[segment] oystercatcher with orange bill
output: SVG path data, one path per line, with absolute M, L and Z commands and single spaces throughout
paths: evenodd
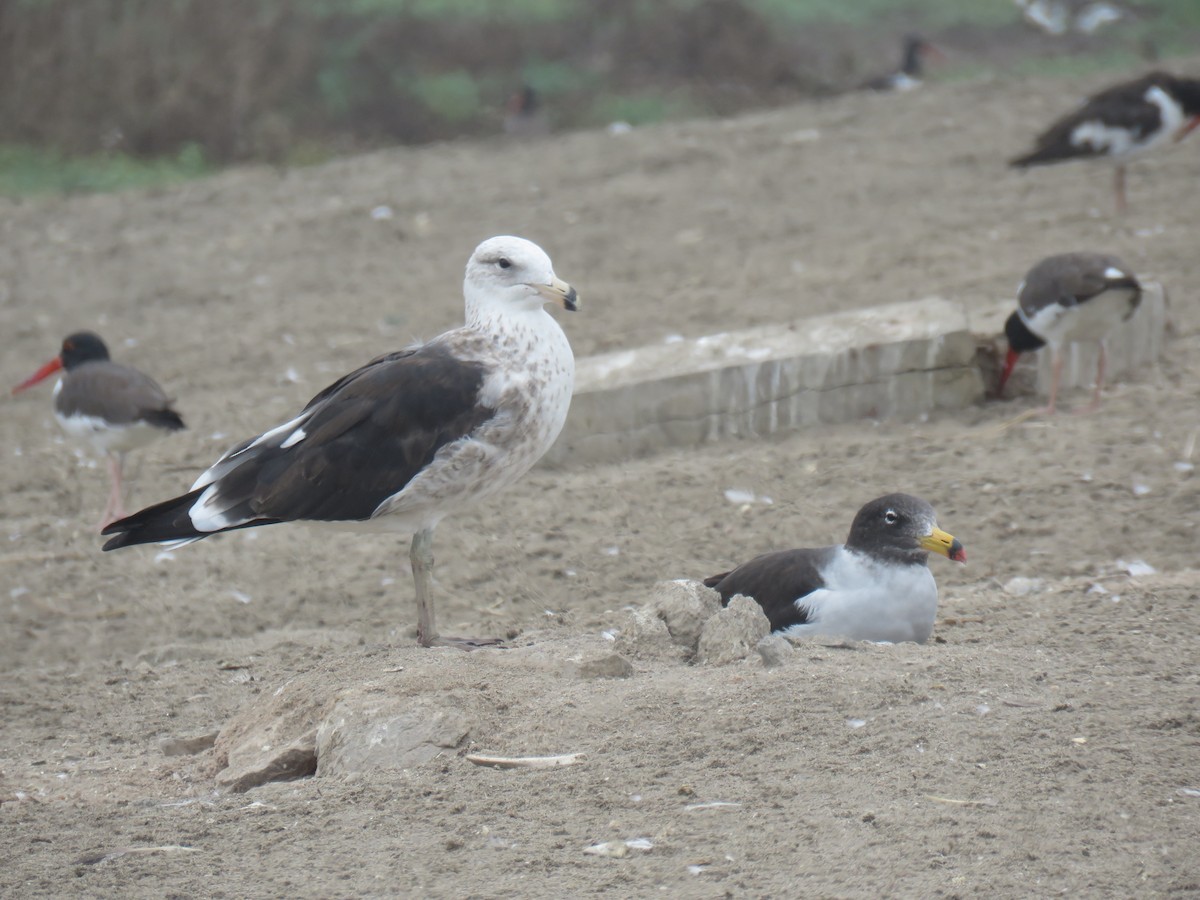
M 772 631 L 794 636 L 824 635 L 879 642 L 925 642 L 932 633 L 938 598 L 937 585 L 927 564 L 930 551 L 965 564 L 966 553 L 960 541 L 938 528 L 933 508 L 925 501 L 909 494 L 893 493 L 872 500 L 858 511 L 845 544 L 821 548 L 778 551 L 761 555 L 730 571 L 706 578 L 703 584 L 718 590 L 725 605 L 737 594 L 755 599 L 768 617 Z
M 1177 77 L 1165 72 L 1153 72 L 1135 80 L 1111 87 L 1089 98 L 1080 108 L 1057 121 L 1036 138 L 1034 150 L 1010 161 L 1011 167 L 1022 168 L 1079 159 L 1106 159 L 1116 164 L 1114 183 L 1117 213 L 1126 213 L 1125 171 L 1127 162 L 1172 140 L 1179 141 L 1200 124 L 1200 79 Z
M 171 401 L 155 381 L 136 369 L 112 362 L 106 345 L 98 335 L 87 330 L 70 335 L 63 340 L 60 353 L 12 390 L 15 396 L 59 371 L 64 372 L 54 390 L 54 406 L 56 419 L 69 436 L 87 443 L 106 456 L 111 484 L 109 497 L 100 524 L 101 529 L 124 515 L 122 474 L 125 454 L 162 436 L 185 427 L 182 417 L 171 406 Z
M 152 542 L 190 543 L 220 532 L 285 522 L 325 523 L 412 534 L 410 553 L 417 605 L 417 632 L 420 645 L 451 644 L 468 649 L 487 641 L 438 638 L 431 589 L 433 531 L 440 520 L 514 483 L 552 446 L 565 421 L 573 388 L 574 358 L 565 333 L 543 307 L 549 301 L 573 311 L 579 305 L 576 290 L 556 277 L 550 259 L 539 246 L 521 238 L 506 236 L 489 239 L 477 247 L 467 263 L 464 285 L 466 324 L 425 343 L 377 358 L 321 391 L 293 418 L 234 447 L 198 478 L 188 493 L 150 507 L 107 527 L 105 550 Z
M 895 71 L 869 78 L 859 86 L 863 89 L 884 92 L 906 92 L 922 86 L 923 64 L 925 60 L 940 60 L 945 57 L 937 47 L 918 35 L 908 35 L 904 37 L 900 67 Z
M 1141 301 L 1142 287 L 1135 275 L 1115 255 L 1081 252 L 1056 255 L 1042 260 L 1029 271 L 1018 289 L 1018 309 L 1008 317 L 1004 327 L 1009 346 L 997 389 L 997 397 L 1001 394 L 1021 354 L 1034 351 L 1048 344 L 1053 355 L 1049 401 L 1044 413 L 1054 414 L 1063 363 L 1061 349 L 1066 342 L 1094 341 L 1099 344 L 1098 370 L 1091 404 L 1080 412 L 1094 411 L 1099 406 L 1107 359 L 1106 338 L 1113 329 L 1133 316 Z
M 550 133 L 550 125 L 542 106 L 540 96 L 532 87 L 525 85 L 511 96 L 506 104 L 503 127 L 506 134 L 516 137 L 527 137 L 542 136 Z

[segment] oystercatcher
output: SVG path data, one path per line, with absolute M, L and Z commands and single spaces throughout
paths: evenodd
M 539 95 L 532 87 L 526 85 L 511 96 L 506 104 L 503 125 L 506 134 L 516 137 L 531 137 L 544 135 L 550 132 L 549 123 L 542 108 Z
M 966 554 L 961 542 L 938 528 L 932 507 L 925 501 L 909 494 L 893 493 L 871 501 L 857 511 L 846 544 L 815 549 L 784 550 L 761 555 L 730 571 L 706 578 L 704 584 L 717 590 L 725 604 L 736 594 L 752 597 L 764 610 L 774 631 L 796 636 L 827 635 L 880 642 L 926 641 L 932 632 L 938 597 L 937 586 L 926 562 L 930 551 L 965 564 Z
M 1033 151 L 1009 161 L 1011 166 L 1021 168 L 1078 159 L 1107 159 L 1115 163 L 1114 189 L 1118 214 L 1126 212 L 1125 168 L 1128 161 L 1174 139 L 1179 141 L 1200 124 L 1200 79 L 1182 78 L 1163 72 L 1153 72 L 1135 80 L 1111 87 L 1091 97 L 1078 109 L 1055 122 L 1037 138 Z
M 937 60 L 944 58 L 940 50 L 919 35 L 908 35 L 904 37 L 901 63 L 898 70 L 869 78 L 859 86 L 863 89 L 882 91 L 906 92 L 922 86 L 923 63 L 926 59 Z
M 1018 289 L 1018 309 L 1008 317 L 1004 327 L 1009 346 L 997 390 L 1000 395 L 1021 353 L 1034 351 L 1049 344 L 1053 355 L 1049 401 L 1044 413 L 1054 413 L 1062 366 L 1061 345 L 1066 342 L 1095 341 L 1099 344 L 1099 362 L 1092 403 L 1083 412 L 1094 410 L 1099 406 L 1107 357 L 1106 338 L 1113 328 L 1132 317 L 1140 304 L 1142 288 L 1136 277 L 1116 256 L 1085 252 L 1056 255 L 1043 259 L 1030 270 Z
M 100 523 L 101 528 L 124 515 L 122 473 L 125 454 L 167 433 L 185 428 L 182 418 L 171 406 L 171 401 L 155 381 L 136 369 L 112 362 L 106 345 L 98 335 L 87 330 L 69 335 L 63 340 L 60 353 L 12 390 L 14 395 L 34 385 L 60 370 L 64 372 L 54 390 L 55 417 L 68 435 L 89 444 L 106 457 L 111 485 L 109 497 Z
M 480 641 L 438 638 L 431 589 L 433 529 L 445 517 L 514 483 L 550 448 L 565 422 L 572 392 L 575 360 L 564 332 L 543 307 L 549 301 L 573 311 L 579 306 L 576 290 L 556 277 L 546 252 L 528 240 L 504 235 L 480 243 L 467 263 L 464 285 L 466 324 L 426 343 L 380 357 L 319 392 L 296 417 L 234 447 L 198 478 L 188 493 L 148 508 L 107 527 L 105 550 L 149 542 L 189 543 L 220 532 L 283 522 L 337 523 L 413 535 L 410 551 L 417 606 L 417 634 L 421 646 L 443 643 L 470 648 Z

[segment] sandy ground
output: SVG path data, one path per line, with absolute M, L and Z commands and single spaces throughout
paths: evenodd
M 1200 694 L 1197 690 L 1200 483 L 1187 464 L 1196 438 L 1200 337 L 1194 203 L 1200 142 L 1187 143 L 1131 169 L 1129 217 L 1114 219 L 1108 169 L 1083 164 L 1016 175 L 1003 166 L 1045 122 L 1114 77 L 935 84 L 909 97 L 853 96 L 727 121 L 387 152 L 302 171 L 244 170 L 159 193 L 11 202 L 0 205 L 0 308 L 6 385 L 33 371 L 71 329 L 92 326 L 110 339 L 117 357 L 153 373 L 175 397 L 191 429 L 138 455 L 133 503 L 169 497 L 235 440 L 277 423 L 345 369 L 459 321 L 461 265 L 480 238 L 508 231 L 538 240 L 585 299 L 584 311 L 563 320 L 578 355 L 933 293 L 978 304 L 1010 294 L 1026 269 L 1044 254 L 1076 249 L 1110 250 L 1170 286 L 1178 330 L 1161 365 L 1115 385 L 1101 414 L 1004 425 L 1032 401 L 998 403 L 916 424 L 867 422 L 593 468 L 539 469 L 506 495 L 438 529 L 439 606 L 447 630 L 513 636 L 513 651 L 416 651 L 406 546 L 394 538 L 281 528 L 214 539 L 161 560 L 153 548 L 101 555 L 93 527 L 105 500 L 104 470 L 59 437 L 46 388 L 5 403 L 0 628 L 0 893 L 10 896 L 880 896 L 1141 896 L 1200 893 Z M 861 502 L 892 489 L 924 495 L 970 553 L 968 567 L 933 561 L 943 598 L 934 641 L 922 647 L 804 643 L 786 665 L 706 667 L 659 655 L 634 656 L 631 678 L 589 681 L 548 663 L 597 652 L 659 579 L 707 575 L 764 549 L 838 541 Z M 213 754 L 165 757 L 159 741 L 209 733 L 293 680 L 368 689 L 464 710 L 472 726 L 462 747 L 410 770 L 275 783 L 238 795 L 215 790 Z M 462 757 L 475 749 L 510 754 L 585 752 L 582 765 L 539 773 L 475 768 Z M 620 859 L 583 853 L 600 841 L 646 839 Z M 773 498 L 743 506 L 725 500 L 727 487 Z M 1156 571 L 1130 577 L 1137 559 Z

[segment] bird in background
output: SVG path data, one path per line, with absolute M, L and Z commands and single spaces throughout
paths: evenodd
M 574 358 L 565 333 L 543 306 L 550 301 L 572 311 L 578 308 L 577 291 L 556 276 L 549 258 L 536 243 L 504 235 L 481 242 L 468 261 L 464 280 L 465 324 L 426 343 L 381 356 L 322 390 L 293 418 L 237 445 L 202 474 L 187 492 L 107 526 L 105 550 L 152 542 L 190 543 L 225 531 L 297 521 L 412 534 L 410 554 L 417 608 L 417 634 L 420 645 L 450 644 L 467 649 L 488 642 L 439 636 L 431 592 L 433 532 L 440 521 L 516 482 L 551 447 L 565 422 L 573 388 Z
M 924 64 L 925 60 L 942 60 L 945 56 L 937 47 L 918 35 L 912 34 L 904 36 L 900 67 L 894 71 L 869 78 L 860 85 L 861 88 L 878 91 L 906 92 L 920 87 L 923 82 Z
M 763 608 L 773 631 L 794 636 L 823 635 L 880 642 L 925 642 L 932 633 L 938 598 L 937 586 L 926 562 L 931 552 L 965 564 L 966 554 L 961 542 L 939 528 L 931 504 L 910 494 L 893 493 L 874 499 L 862 507 L 855 516 L 845 544 L 820 548 L 785 550 L 760 555 L 730 571 L 706 578 L 703 583 L 719 592 L 725 606 L 736 594 L 752 598 Z
M 1048 404 L 1042 412 L 1054 414 L 1063 365 L 1062 345 L 1069 342 L 1093 341 L 1099 344 L 1099 359 L 1092 403 L 1080 412 L 1093 411 L 1099 407 L 1107 360 L 1106 338 L 1116 327 L 1132 318 L 1141 301 L 1142 287 L 1135 275 L 1116 256 L 1087 252 L 1048 256 L 1030 269 L 1018 289 L 1018 308 L 1006 319 L 1005 330 L 1009 346 L 997 389 L 997 397 L 1001 394 L 1021 354 L 1033 352 L 1049 344 L 1052 355 L 1052 370 Z
M 1113 185 L 1117 212 L 1123 215 L 1128 207 L 1126 196 L 1126 166 L 1129 161 L 1173 141 L 1178 142 L 1200 124 L 1200 79 L 1177 77 L 1165 72 L 1153 72 L 1137 79 L 1108 88 L 1087 99 L 1079 108 L 1056 121 L 1037 137 L 1032 151 L 1010 160 L 1011 167 L 1020 168 L 1051 164 L 1077 159 L 1100 159 L 1115 164 Z
M 532 137 L 548 134 L 550 130 L 549 122 L 542 107 L 540 96 L 532 86 L 525 85 L 511 96 L 506 104 L 503 127 L 506 134 L 516 137 Z
M 90 446 L 105 457 L 110 479 L 110 492 L 99 527 L 104 527 L 125 515 L 123 495 L 123 468 L 125 456 L 129 451 L 145 445 L 164 435 L 185 428 L 184 422 L 161 387 L 147 375 L 136 369 L 112 362 L 107 346 L 96 333 L 81 330 L 68 336 L 62 341 L 60 353 L 12 390 L 15 396 L 57 372 L 63 373 L 54 389 L 54 410 L 57 421 L 69 436 Z

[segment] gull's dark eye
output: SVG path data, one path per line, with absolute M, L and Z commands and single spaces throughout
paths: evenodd
M 511 261 L 504 257 L 500 257 L 497 262 L 498 266 L 502 269 L 509 269 L 512 265 Z
M 885 523 L 889 525 L 895 525 L 899 518 L 895 511 L 889 509 L 885 512 L 884 519 Z

